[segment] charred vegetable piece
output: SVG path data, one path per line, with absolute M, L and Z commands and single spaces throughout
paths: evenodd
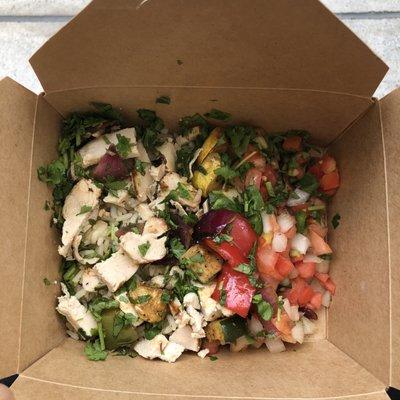
M 201 164 L 217 145 L 219 140 L 222 135 L 223 131 L 222 128 L 218 127 L 214 129 L 213 129 L 209 136 L 207 138 L 204 142 L 200 153 L 197 160 L 198 163 Z
M 246 334 L 246 320 L 236 315 L 231 317 L 218 320 L 212 322 L 205 328 L 207 339 L 210 341 L 218 341 L 222 344 L 231 343 L 240 337 Z
M 102 325 L 104 334 L 105 346 L 107 350 L 113 350 L 120 347 L 130 345 L 138 339 L 138 335 L 136 329 L 132 326 L 122 326 L 122 328 L 118 328 L 117 325 L 120 321 L 117 321 L 118 317 L 121 312 L 119 309 L 114 308 L 103 311 L 101 316 L 102 320 Z
M 189 269 L 196 275 L 200 282 L 205 283 L 209 282 L 222 268 L 222 261 L 215 255 L 207 249 L 201 245 L 197 244 L 189 248 L 185 253 L 182 258 L 184 265 Z
M 217 181 L 217 177 L 216 170 L 221 167 L 221 159 L 218 153 L 210 153 L 200 165 L 200 169 L 195 171 L 193 176 L 192 181 L 193 186 L 197 188 L 202 190 L 203 197 L 207 197 L 209 192 L 218 188 L 219 184 Z
M 143 320 L 153 324 L 159 322 L 165 318 L 167 310 L 167 305 L 162 299 L 163 291 L 162 289 L 149 286 L 141 284 L 134 289 L 129 292 L 130 299 L 134 305 L 134 307 L 140 318 Z

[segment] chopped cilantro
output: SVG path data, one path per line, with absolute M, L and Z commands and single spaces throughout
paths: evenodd
M 247 126 L 233 126 L 225 129 L 224 133 L 227 140 L 235 154 L 240 158 L 241 158 L 246 151 L 250 142 L 255 136 L 255 131 L 253 127 Z
M 163 201 L 163 202 L 167 202 L 170 200 L 178 201 L 180 198 L 183 199 L 190 199 L 191 197 L 190 193 L 186 186 L 180 182 L 179 182 L 176 189 L 170 191 L 169 193 Z
M 147 151 L 154 151 L 157 147 L 161 145 L 163 141 L 160 136 L 161 131 L 164 127 L 164 122 L 158 117 L 154 111 L 146 109 L 138 109 L 137 112 L 140 119 L 147 125 L 138 129 L 138 135 L 142 141 L 142 142 Z
M 44 279 L 43 277 L 43 282 L 46 286 L 50 286 L 51 284 L 50 280 L 46 277 Z
M 220 294 L 220 298 L 219 303 L 223 306 L 225 306 L 227 297 L 227 293 L 225 289 L 226 288 L 222 288 Z
M 170 302 L 171 298 L 170 294 L 168 292 L 164 291 L 163 292 L 161 296 L 161 301 L 166 304 L 168 304 Z
M 253 273 L 253 268 L 249 265 L 251 264 L 244 263 L 242 263 L 238 265 L 234 268 L 237 271 L 241 272 L 247 275 L 249 275 Z
M 93 316 L 97 321 L 101 321 L 101 315 L 103 311 L 109 309 L 117 308 L 120 306 L 119 305 L 118 301 L 101 297 L 93 300 L 89 303 L 89 308 Z
M 133 302 L 135 303 L 133 304 L 144 304 L 150 301 L 152 297 L 151 295 L 147 294 L 146 295 L 142 295 L 137 297 Z
M 243 212 L 242 206 L 241 205 L 237 198 L 233 200 L 226 196 L 223 191 L 211 191 L 208 199 L 210 204 L 210 208 L 215 210 L 220 209 L 226 209 L 231 210 L 237 212 Z
M 128 158 L 129 155 L 131 151 L 132 144 L 130 140 L 130 139 L 123 135 L 119 134 L 117 134 L 117 139 L 118 141 L 115 147 L 119 155 L 124 158 Z
M 151 325 L 153 324 L 146 323 L 145 326 L 145 328 L 144 335 L 147 340 L 151 340 L 160 333 L 161 333 L 162 328 L 161 323 L 155 324 Z
M 186 251 L 185 247 L 184 246 L 181 241 L 177 238 L 172 238 L 169 243 L 171 253 L 179 260 L 183 255 Z
M 161 96 L 156 99 L 156 103 L 163 104 L 168 104 L 168 106 L 171 102 L 171 98 L 168 96 Z
M 78 215 L 76 216 L 80 215 L 85 214 L 91 211 L 92 211 L 92 206 L 85 205 L 83 206 L 82 206 L 79 213 L 75 215 Z
M 252 225 L 257 234 L 260 235 L 262 232 L 262 223 L 261 212 L 264 208 L 264 202 L 261 194 L 257 187 L 253 185 L 249 185 L 245 190 L 243 195 L 244 199 L 244 211 L 245 215 L 248 219 Z
M 273 314 L 273 308 L 270 303 L 269 303 L 262 299 L 262 298 L 261 294 L 257 294 L 253 296 L 253 301 L 252 299 L 253 304 L 256 304 L 258 313 L 261 317 L 263 320 L 268 321 L 272 318 Z
M 217 109 L 212 109 L 211 111 L 204 114 L 205 117 L 211 119 L 220 120 L 225 121 L 231 118 L 231 114 L 221 111 Z
M 142 257 L 144 257 L 149 249 L 151 245 L 149 241 L 146 241 L 146 242 L 139 245 L 138 246 L 139 251 Z
M 218 360 L 218 357 L 212 355 L 210 357 L 209 355 L 209 359 L 212 361 L 214 361 Z
M 305 211 L 299 210 L 301 211 L 297 211 L 295 215 L 297 231 L 300 233 L 304 233 L 306 226 L 307 213 Z
M 319 185 L 319 183 L 317 179 L 313 174 L 307 173 L 297 182 L 302 190 L 308 193 L 313 194 L 318 189 Z
M 334 229 L 336 229 L 339 225 L 341 217 L 337 212 L 333 217 L 331 222 Z
M 125 313 L 121 311 L 119 311 L 115 316 L 114 318 L 112 332 L 113 337 L 117 337 L 123 328 L 127 326 L 131 326 L 137 319 L 137 317 L 130 313 Z
M 216 175 L 220 177 L 226 182 L 228 182 L 239 175 L 238 171 L 235 170 L 226 165 L 225 165 L 221 167 L 220 167 L 215 170 Z
M 145 169 L 145 165 L 148 163 L 143 162 L 140 160 L 136 158 L 134 167 L 136 171 L 140 173 L 140 174 L 144 176 L 146 172 Z
M 233 239 L 230 235 L 222 233 L 213 238 L 214 242 L 218 244 L 222 243 L 223 242 L 231 242 Z
M 92 361 L 104 361 L 107 357 L 108 353 L 101 347 L 99 339 L 97 339 L 93 342 L 87 342 L 84 349 L 84 352 L 88 359 Z

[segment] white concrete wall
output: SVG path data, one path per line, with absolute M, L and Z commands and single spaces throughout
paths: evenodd
M 42 44 L 91 1 L 88 0 L 0 0 L 0 76 L 9 75 L 35 92 L 41 92 L 41 87 L 28 63 L 28 59 Z M 381 58 L 389 65 L 390 70 L 375 94 L 377 97 L 381 97 L 400 85 L 400 0 L 321 0 L 332 11 L 372 49 Z

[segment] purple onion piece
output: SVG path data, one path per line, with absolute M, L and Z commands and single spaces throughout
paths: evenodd
M 111 178 L 119 180 L 127 178 L 129 176 L 129 172 L 123 160 L 119 155 L 106 153 L 100 160 L 96 167 L 94 168 L 93 173 L 94 178 L 101 181 L 105 180 L 107 178 Z
M 202 216 L 202 217 L 195 226 L 193 236 L 194 240 L 198 242 L 207 237 L 211 237 L 219 234 L 225 229 L 227 225 L 231 223 L 237 214 L 230 210 L 222 209 L 217 210 L 212 210 Z
M 175 230 L 175 234 L 180 240 L 186 249 L 189 248 L 192 242 L 193 228 L 188 224 L 184 222 L 183 218 L 179 215 L 175 213 L 171 213 L 171 218 L 174 223 L 178 226 Z
M 318 318 L 318 316 L 315 311 L 309 308 L 305 307 L 299 307 L 299 312 L 302 312 L 306 318 L 310 319 L 311 320 L 317 320 Z

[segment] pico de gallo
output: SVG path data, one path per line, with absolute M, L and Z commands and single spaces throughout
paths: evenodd
M 302 344 L 306 336 L 314 333 L 319 309 L 329 306 L 337 287 L 328 272 L 333 251 L 327 241 L 328 226 L 338 227 L 340 215 L 328 222 L 327 207 L 341 184 L 336 160 L 323 149 L 313 145 L 308 131 L 296 130 L 280 133 L 270 133 L 259 127 L 229 124 L 230 114 L 214 109 L 203 115 L 197 114 L 181 118 L 177 130 L 170 131 L 153 110 L 137 109 L 140 123 L 134 126 L 124 121 L 120 113 L 107 104 L 95 104 L 96 110 L 86 113 L 74 113 L 64 121 L 59 147 L 59 159 L 38 169 L 38 177 L 53 188 L 53 200 L 44 207 L 53 211 L 52 222 L 60 232 L 59 253 L 62 257 L 61 295 L 56 308 L 65 321 L 67 333 L 72 339 L 86 341 L 84 352 L 91 361 L 105 360 L 109 354 L 137 356 L 174 362 L 186 351 L 214 360 L 220 348 L 227 346 L 234 352 L 265 345 L 272 352 L 285 351 L 285 342 Z M 170 99 L 164 96 L 156 101 L 166 107 Z M 45 276 L 45 285 L 53 283 Z

